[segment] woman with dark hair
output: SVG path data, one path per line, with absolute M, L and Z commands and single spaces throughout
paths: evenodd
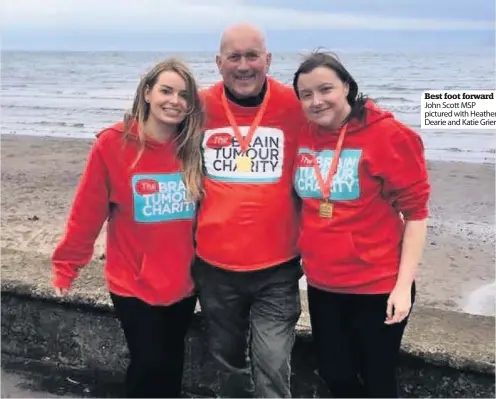
M 309 123 L 300 134 L 294 181 L 296 191 L 302 200 L 302 217 L 299 247 L 308 284 L 308 302 L 320 373 L 334 397 L 397 397 L 398 393 L 395 371 L 402 337 L 415 296 L 415 274 L 422 255 L 426 234 L 427 207 L 430 190 L 422 140 L 418 134 L 395 119 L 391 113 L 380 108 L 371 100 L 360 94 L 355 80 L 335 56 L 318 51 L 307 57 L 295 72 L 293 86 Z

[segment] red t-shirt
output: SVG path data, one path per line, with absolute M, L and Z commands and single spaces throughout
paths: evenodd
M 337 171 L 332 182 L 331 198 L 333 205 L 332 219 L 319 216 L 319 206 L 322 195 L 312 164 L 315 158 L 322 169 L 322 175 L 326 180 L 338 138 L 338 132 L 317 132 L 314 126 L 305 127 L 299 139 L 298 157 L 295 163 L 294 187 L 302 201 L 302 222 L 299 247 L 308 284 L 325 290 L 348 293 L 389 293 L 395 285 L 399 267 L 404 226 L 404 220 L 424 220 L 428 214 L 427 206 L 430 190 L 422 140 L 418 134 L 393 118 L 391 113 L 383 111 L 370 102 L 367 102 L 368 115 L 365 125 L 357 122 L 350 122 L 344 141 Z
M 172 142 L 162 143 L 148 139 L 143 153 L 136 167 L 130 168 L 138 155 L 139 148 L 135 130 L 129 139 L 123 138 L 123 124 L 119 123 L 99 134 L 90 152 L 86 167 L 76 192 L 64 237 L 53 253 L 53 286 L 68 289 L 80 271 L 91 259 L 94 249 L 94 243 L 107 219 L 105 274 L 110 291 L 119 295 L 136 297 L 150 304 L 165 305 L 179 301 L 192 293 L 193 285 L 190 275 L 190 267 L 194 257 L 193 232 L 193 220 L 195 216 L 195 204 L 187 199 L 182 173 L 176 154 L 176 148 Z
M 221 82 L 201 93 L 207 112 L 207 122 L 203 145 L 206 174 L 204 181 L 205 196 L 199 209 L 196 239 L 198 256 L 213 265 L 233 271 L 253 271 L 276 265 L 297 256 L 296 246 L 298 223 L 295 198 L 292 191 L 292 171 L 296 152 L 297 136 L 302 120 L 300 106 L 292 89 L 268 77 L 268 88 L 270 95 L 266 110 L 251 142 L 247 153 L 252 159 L 251 171 L 239 171 L 236 166 L 236 158 L 241 151 L 222 106 L 221 97 L 224 87 Z M 234 116 L 242 135 L 246 135 L 259 107 L 245 107 L 229 102 L 229 107 Z

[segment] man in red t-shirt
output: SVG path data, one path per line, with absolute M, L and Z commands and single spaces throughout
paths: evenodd
M 203 151 L 206 175 L 204 181 L 205 196 L 199 210 L 196 237 L 198 259 L 193 268 L 193 276 L 199 293 L 200 303 L 208 325 L 210 351 L 220 365 L 221 396 L 236 397 L 248 397 L 248 370 L 246 366 L 247 332 L 251 331 L 251 357 L 256 397 L 290 397 L 290 357 L 294 341 L 295 326 L 301 312 L 298 280 L 303 276 L 296 247 L 298 224 L 297 208 L 292 189 L 292 172 L 296 151 L 298 129 L 303 121 L 299 103 L 292 89 L 267 75 L 272 55 L 267 52 L 264 36 L 252 26 L 241 24 L 230 27 L 224 32 L 216 61 L 223 80 L 201 93 L 208 114 L 203 144 Z

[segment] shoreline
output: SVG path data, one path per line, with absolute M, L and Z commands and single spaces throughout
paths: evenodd
M 495 292 L 494 247 L 495 165 L 491 163 L 471 163 L 451 161 L 428 161 L 432 187 L 431 214 L 424 258 L 419 268 L 417 283 L 418 291 L 417 304 L 424 306 L 473 314 L 495 316 L 494 301 Z M 2 134 L 2 249 L 39 253 L 42 257 L 49 257 L 62 234 L 75 188 L 83 169 L 85 158 L 94 139 L 81 138 Z M 21 282 L 30 282 L 30 269 L 21 268 L 15 276 Z M 94 259 L 104 252 L 104 232 L 96 242 Z M 48 284 L 50 270 L 46 270 L 46 281 L 39 284 Z M 15 255 L 11 255 L 11 269 L 16 262 Z M 89 269 L 83 269 L 82 275 L 88 275 Z M 92 273 L 104 273 L 92 268 Z
M 426 146 L 425 151 L 427 162 L 452 162 L 473 164 L 496 165 L 496 152 L 490 151 L 485 155 L 473 156 L 478 153 L 471 150 L 460 150 L 455 148 L 447 149 L 432 149 Z M 13 136 L 28 139 L 53 139 L 87 141 L 91 141 L 95 139 L 84 134 L 73 135 L 71 136 L 64 133 L 36 134 L 31 134 L 23 132 L 11 131 L 7 132 L 2 130 L 1 137 L 8 137 Z M 95 128 L 95 136 L 99 129 Z M 421 129 L 416 129 L 416 130 L 422 134 Z

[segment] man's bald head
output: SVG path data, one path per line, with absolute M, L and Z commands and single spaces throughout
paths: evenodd
M 220 73 L 223 77 L 225 86 L 229 89 L 232 94 L 239 98 L 244 98 L 258 95 L 262 90 L 271 61 L 271 54 L 267 52 L 266 44 L 264 34 L 257 28 L 249 24 L 235 24 L 226 29 L 222 35 L 220 46 L 220 53 L 216 57 L 216 62 Z
M 261 30 L 254 26 L 250 24 L 244 23 L 240 23 L 229 26 L 223 33 L 221 37 L 220 44 L 220 52 L 222 53 L 226 48 L 231 46 L 237 42 L 242 41 L 250 41 L 257 45 L 256 47 L 260 50 L 265 52 L 267 51 L 266 44 L 265 36 Z

